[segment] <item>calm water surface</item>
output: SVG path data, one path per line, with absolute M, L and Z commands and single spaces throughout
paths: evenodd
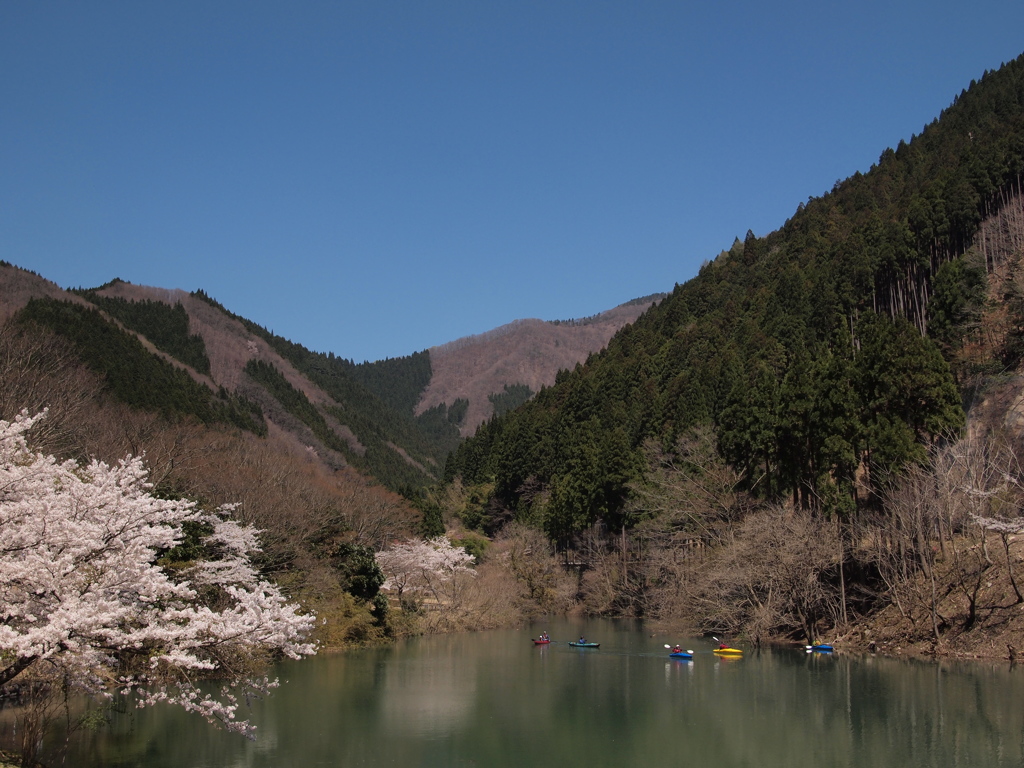
M 278 667 L 283 686 L 264 701 L 253 702 L 251 718 L 260 728 L 256 743 L 213 729 L 197 718 L 165 706 L 118 717 L 112 728 L 74 743 L 64 764 L 78 766 L 182 768 L 357 766 L 485 766 L 499 768 L 524 766 L 778 768 L 838 766 L 880 768 L 1024 766 L 1024 670 L 1001 665 L 915 663 L 777 649 L 746 654 L 741 660 L 716 659 L 709 640 L 682 641 L 696 652 L 692 663 L 669 660 L 663 644 L 675 638 L 649 637 L 637 623 L 605 621 L 555 621 L 521 630 L 416 638 L 386 649 L 323 656 Z M 599 650 L 578 650 L 565 645 L 582 634 L 602 644 Z M 536 648 L 529 639 L 546 629 L 557 642 Z

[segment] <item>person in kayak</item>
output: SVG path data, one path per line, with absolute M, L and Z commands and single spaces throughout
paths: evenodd
M 671 653 L 682 653 L 682 649 L 679 645 L 675 645 L 671 650 Z

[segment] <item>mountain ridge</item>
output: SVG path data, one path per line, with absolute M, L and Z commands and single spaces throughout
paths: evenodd
M 331 354 L 312 353 L 296 343 L 281 339 L 249 320 L 235 315 L 199 291 L 138 285 L 116 278 L 98 288 L 67 290 L 30 271 L 7 263 L 0 272 L 0 319 L 9 319 L 33 299 L 70 302 L 82 308 L 92 306 L 91 296 L 95 297 L 106 320 L 138 339 L 149 353 L 188 373 L 193 380 L 214 392 L 227 390 L 259 404 L 275 432 L 291 434 L 330 467 L 360 466 L 393 488 L 433 482 L 440 474 L 446 445 L 471 432 L 494 411 L 489 397 L 500 393 L 506 385 L 527 385 L 532 393 L 552 383 L 559 369 L 577 364 L 606 343 L 614 331 L 640 314 L 653 301 L 635 300 L 582 321 L 523 321 L 402 358 L 357 366 Z M 332 394 L 296 364 L 301 360 L 315 368 L 334 366 L 325 383 L 340 376 L 351 378 L 341 391 L 357 394 L 381 414 L 388 411 L 385 391 L 372 394 L 377 376 L 353 376 L 376 365 L 398 366 L 420 353 L 431 358 L 432 373 L 412 412 L 388 417 L 382 421 L 408 424 L 397 432 L 357 416 L 343 395 Z M 117 309 L 117 301 L 133 306 L 153 302 L 185 310 L 189 333 L 202 339 L 209 369 L 202 372 L 154 345 L 144 333 L 134 330 L 102 308 Z M 319 411 L 318 430 L 286 410 L 247 370 L 255 360 L 270 366 L 287 386 Z M 411 443 L 397 434 L 415 434 L 415 425 L 431 409 L 444 421 L 449 407 L 461 399 L 467 403 L 459 412 L 460 423 L 446 426 L 452 432 L 432 449 L 419 437 Z M 515 363 L 504 371 L 493 370 L 503 356 Z M 389 478 L 386 466 L 408 468 L 397 472 L 405 479 Z M 486 366 L 466 364 L 477 356 L 491 361 Z M 523 328 L 534 328 L 538 333 L 522 335 Z M 466 377 L 467 367 L 476 372 Z

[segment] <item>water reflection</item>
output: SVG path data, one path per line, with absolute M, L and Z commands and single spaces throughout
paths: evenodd
M 646 636 L 635 623 L 601 622 L 554 622 L 522 630 L 412 639 L 391 648 L 329 656 L 279 666 L 283 686 L 250 713 L 261 734 L 255 744 L 212 729 L 191 716 L 169 708 L 142 711 L 118 718 L 108 732 L 75 741 L 66 765 L 163 768 L 359 766 L 491 766 L 498 768 L 553 764 L 592 767 L 634 765 L 657 768 L 690 764 L 763 768 L 824 765 L 857 768 L 922 768 L 926 766 L 1019 766 L 1024 764 L 1024 677 L 1000 665 L 898 662 L 892 660 L 803 653 L 802 649 L 749 652 L 739 659 L 716 658 L 708 641 L 687 639 L 694 661 L 668 659 L 663 639 Z M 582 634 L 601 642 L 599 651 L 579 651 L 565 642 Z M 546 628 L 556 643 L 536 648 L 528 639 Z M 0 712 L 0 739 L 8 735 Z
M 413 736 L 435 739 L 446 736 L 463 729 L 472 713 L 476 696 L 477 670 L 446 648 L 447 652 L 391 658 L 390 663 L 377 665 L 380 674 L 378 691 L 381 727 L 390 732 L 400 733 L 406 731 Z

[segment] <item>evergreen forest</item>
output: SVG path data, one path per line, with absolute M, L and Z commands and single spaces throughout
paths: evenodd
M 70 302 L 40 298 L 31 300 L 17 316 L 17 323 L 38 325 L 67 339 L 88 367 L 104 377 L 107 386 L 115 397 L 126 404 L 171 418 L 192 417 L 205 424 L 231 425 L 262 436 L 267 428 L 260 408 L 245 397 L 219 388 L 217 392 L 196 381 L 183 369 L 148 351 L 137 337 L 107 320 L 97 309 Z M 165 347 L 177 350 L 209 367 L 201 338 L 187 335 L 188 324 L 179 305 L 176 310 L 154 301 L 134 308 L 127 302 L 111 300 L 104 305 L 115 307 L 124 316 L 135 310 L 130 327 L 135 323 L 143 325 L 155 318 L 164 335 L 158 335 Z M 161 320 L 171 320 L 166 326 Z
M 264 340 L 289 363 L 328 395 L 329 401 L 316 405 L 297 389 L 269 362 L 252 357 L 243 369 L 251 385 L 244 393 L 208 384 L 212 366 L 202 336 L 194 332 L 183 304 L 149 300 L 131 300 L 102 294 L 103 289 L 124 282 L 116 279 L 106 286 L 73 291 L 84 303 L 40 297 L 31 299 L 16 315 L 15 322 L 42 327 L 68 340 L 88 367 L 103 378 L 106 390 L 123 403 L 173 419 L 192 418 L 204 424 L 233 426 L 260 436 L 268 434 L 263 402 L 286 412 L 303 425 L 321 446 L 391 489 L 417 498 L 420 489 L 439 479 L 445 458 L 460 440 L 459 425 L 468 404 L 464 400 L 438 406 L 416 417 L 413 410 L 431 375 L 429 352 L 357 365 L 336 355 L 313 352 L 229 311 L 200 290 L 192 294 Z M 346 438 L 336 425 L 344 425 L 354 440 Z M 142 340 L 163 354 L 154 354 Z
M 657 613 L 649 594 L 665 587 L 666 571 L 642 566 L 655 539 L 704 548 L 731 539 L 755 518 L 784 511 L 809 520 L 814 531 L 848 526 L 836 549 L 851 545 L 852 525 L 885 515 L 894 490 L 914 469 L 930 467 L 937 453 L 961 440 L 969 412 L 983 391 L 1021 361 L 1022 304 L 1014 290 L 992 296 L 993 277 L 1015 268 L 1007 256 L 978 239 L 980 224 L 1009 206 L 1020 206 L 1024 168 L 1024 56 L 974 81 L 921 134 L 884 151 L 870 170 L 836 183 L 831 192 L 803 201 L 779 229 L 760 238 L 750 231 L 631 325 L 620 331 L 606 348 L 513 411 L 494 416 L 450 455 L 444 480 L 465 494 L 448 512 L 489 532 L 513 520 L 543 531 L 565 558 L 593 571 L 610 557 L 616 562 L 598 609 L 637 615 Z M 821 577 L 837 587 L 856 575 L 864 594 L 882 591 L 877 563 L 857 562 L 846 554 Z M 994 335 L 981 320 L 997 301 L 1008 332 Z M 753 619 L 728 620 L 705 610 L 706 627 L 749 628 Z M 801 619 L 777 620 L 771 630 L 808 624 L 807 611 Z M 854 599 L 846 594 L 831 616 L 843 615 Z
M 343 454 L 349 463 L 367 472 L 389 488 L 416 495 L 416 490 L 438 479 L 446 457 L 459 440 L 459 416 L 466 408 L 456 403 L 441 406 L 442 414 L 427 412 L 416 418 L 414 408 L 431 377 L 430 356 L 425 350 L 408 356 L 358 364 L 333 354 L 312 351 L 228 310 L 201 289 L 191 294 L 243 324 L 247 330 L 266 341 L 273 349 L 331 398 L 333 403 L 325 406 L 326 413 L 351 430 L 365 451 L 354 450 L 332 431 L 328 436 L 326 423 L 315 428 L 305 417 L 301 419 L 331 448 Z M 260 368 L 251 362 L 246 371 L 266 387 L 273 376 L 256 374 Z M 392 445 L 398 445 L 412 459 L 412 463 L 395 451 Z M 278 386 L 275 390 L 279 395 L 283 390 Z M 309 416 L 322 422 L 324 418 Z M 292 412 L 293 405 L 284 408 Z

